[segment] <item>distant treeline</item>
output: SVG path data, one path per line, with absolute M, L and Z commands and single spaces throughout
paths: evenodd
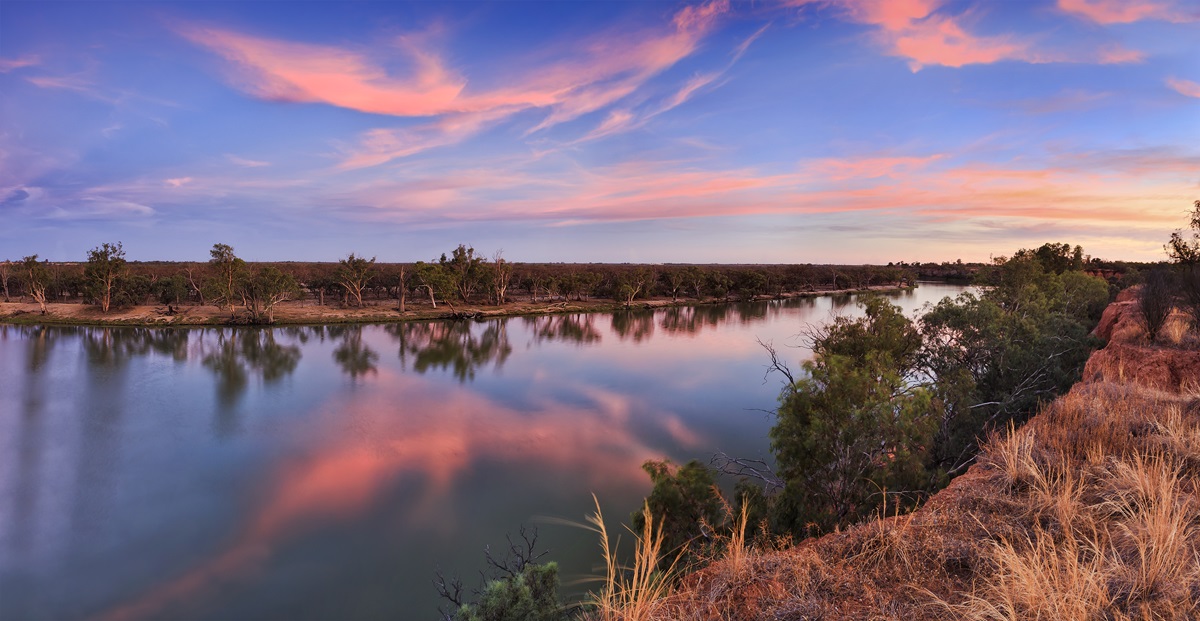
M 49 302 L 79 302 L 98 305 L 102 310 L 155 303 L 166 305 L 194 304 L 244 308 L 253 320 L 271 320 L 273 306 L 286 300 L 309 300 L 321 305 L 363 306 L 395 303 L 402 312 L 411 299 L 436 307 L 438 303 L 502 305 L 520 298 L 532 302 L 606 299 L 629 305 L 644 298 L 749 300 L 797 293 L 912 285 L 919 278 L 970 279 L 987 265 L 966 263 L 890 263 L 886 266 L 790 264 L 748 265 L 513 263 L 497 252 L 490 258 L 463 244 L 435 260 L 410 263 L 382 263 L 352 254 L 337 262 L 244 262 L 229 245 L 215 243 L 206 262 L 126 262 L 122 244 L 105 244 L 90 250 L 82 262 L 40 262 L 37 255 L 0 262 L 0 289 L 6 301 L 25 297 L 44 305 Z M 1111 280 L 1136 270 L 1137 265 L 1085 257 L 1079 247 L 1054 249 L 1074 269 L 1094 271 Z
M 306 298 L 317 303 L 353 306 L 409 303 L 409 296 L 428 304 L 451 303 L 502 305 L 519 297 L 531 302 L 606 299 L 627 303 L 653 297 L 744 300 L 795 293 L 913 284 L 918 271 L 901 266 L 839 265 L 683 265 L 531 263 L 510 263 L 498 253 L 489 258 L 464 245 L 435 260 L 412 263 L 382 263 L 352 254 L 338 262 L 244 262 L 227 245 L 215 244 L 207 262 L 126 262 L 122 244 L 105 244 L 89 252 L 86 260 L 78 262 L 39 261 L 36 255 L 17 261 L 0 261 L 0 283 L 5 301 L 25 296 L 39 302 L 82 302 L 107 308 L 157 303 L 167 305 L 189 304 L 251 307 L 256 297 L 265 297 L 267 303 Z

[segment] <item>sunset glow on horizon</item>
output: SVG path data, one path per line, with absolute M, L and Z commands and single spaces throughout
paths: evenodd
M 979 261 L 1050 241 L 1080 244 L 1094 257 L 1147 261 L 1164 260 L 1163 244 L 1200 194 L 1200 3 L 1196 0 L 1055 0 L 1014 2 L 937 0 L 696 0 L 684 2 L 305 2 L 3 2 L 0 17 L 0 261 L 35 254 L 51 260 L 81 260 L 94 245 L 121 240 L 130 260 L 205 260 L 213 243 L 230 243 L 245 260 L 333 261 L 352 252 L 386 261 L 429 260 L 461 243 L 517 261 L 614 262 L 886 263 L 890 261 Z

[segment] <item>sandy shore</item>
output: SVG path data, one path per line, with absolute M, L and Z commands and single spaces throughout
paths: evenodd
M 313 299 L 281 303 L 274 310 L 275 325 L 335 324 L 342 323 L 385 323 L 416 320 L 459 318 L 478 318 L 569 313 L 611 312 L 625 309 L 624 305 L 610 300 L 511 301 L 503 306 L 446 304 L 441 302 L 435 310 L 424 300 L 410 301 L 404 313 L 399 312 L 394 301 L 369 301 L 361 308 L 334 304 L 318 305 Z M 176 307 L 171 315 L 165 305 L 149 305 L 120 308 L 104 313 L 97 307 L 78 303 L 47 303 L 47 312 L 42 316 L 38 304 L 25 301 L 0 302 L 0 324 L 164 326 L 194 326 L 244 324 L 248 323 L 247 315 L 241 307 L 235 307 L 233 311 L 211 305 L 202 306 L 186 305 Z M 714 298 L 701 300 L 685 298 L 674 301 L 669 298 L 638 299 L 630 308 L 637 309 L 728 303 L 725 299 Z M 840 289 L 784 294 L 784 298 L 817 296 L 864 292 L 869 290 Z M 881 286 L 868 289 L 882 292 L 900 290 L 898 286 Z M 763 296 L 759 300 L 775 299 Z

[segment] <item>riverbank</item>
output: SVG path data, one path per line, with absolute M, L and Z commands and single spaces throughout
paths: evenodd
M 474 319 L 571 313 L 607 313 L 627 310 L 626 305 L 609 300 L 514 301 L 503 306 L 447 304 L 441 302 L 436 309 L 420 302 L 410 302 L 402 314 L 397 308 L 395 301 L 373 300 L 358 308 L 333 304 L 319 305 L 313 299 L 281 303 L 274 310 L 274 325 L 369 324 L 442 319 Z M 0 303 L 0 323 L 23 325 L 83 325 L 94 326 L 183 327 L 249 324 L 247 313 L 238 306 L 232 311 L 211 305 L 201 306 L 183 305 L 169 309 L 164 305 L 150 305 L 113 309 L 106 314 L 94 306 L 77 303 L 49 303 L 45 315 L 35 302 Z M 876 286 L 863 289 L 835 289 L 788 293 L 774 297 L 759 296 L 756 301 L 872 292 L 887 293 L 912 289 L 904 286 Z M 636 300 L 628 309 L 646 309 L 729 303 L 733 301 L 723 298 L 693 299 L 652 298 Z
M 872 520 L 837 533 L 776 550 L 740 550 L 685 578 L 673 593 L 650 604 L 649 619 L 775 619 L 784 618 L 857 619 L 881 617 L 920 620 L 965 619 L 1193 619 L 1200 610 L 1200 480 L 1200 337 L 1179 312 L 1169 320 L 1166 343 L 1149 344 L 1130 291 L 1108 308 L 1096 334 L 1109 342 L 1090 357 L 1080 382 L 1023 426 L 988 442 L 974 465 L 915 513 Z

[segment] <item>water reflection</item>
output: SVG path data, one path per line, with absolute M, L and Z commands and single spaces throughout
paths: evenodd
M 216 376 L 216 388 L 220 417 L 217 427 L 224 435 L 231 432 L 235 425 L 229 414 L 247 389 L 251 372 L 256 373 L 266 385 L 276 382 L 293 372 L 301 359 L 301 348 L 295 345 L 285 345 L 278 342 L 274 329 L 240 328 L 218 328 L 200 335 L 201 364 Z M 186 352 L 187 346 L 185 333 L 182 350 Z
M 376 365 L 380 355 L 363 342 L 363 326 L 355 326 L 330 326 L 327 330 L 330 337 L 341 341 L 339 345 L 333 352 L 333 357 L 345 374 L 354 382 L 368 375 L 376 375 L 378 370 Z
M 620 340 L 631 340 L 637 344 L 648 339 L 653 335 L 655 326 L 654 315 L 653 311 L 633 310 L 614 312 L 611 319 L 611 325 L 613 332 L 617 334 Z
M 491 363 L 499 370 L 513 350 L 508 337 L 508 320 L 501 319 L 482 323 L 461 321 L 443 322 L 414 322 L 388 325 L 384 329 L 397 340 L 399 357 L 403 368 L 407 368 L 411 361 L 411 369 L 421 374 L 431 370 L 451 370 L 454 376 L 461 382 L 475 379 L 477 370 Z
M 558 341 L 579 344 L 597 343 L 601 340 L 601 336 L 595 325 L 595 314 L 579 313 L 577 314 L 566 314 L 522 317 L 522 320 L 532 336 L 534 343 L 541 343 Z
M 124 364 L 131 358 L 144 356 L 152 352 L 168 356 L 177 361 L 186 361 L 188 354 L 187 348 L 189 340 L 188 331 L 170 328 L 80 328 L 89 363 L 97 367 L 116 367 Z
M 617 516 L 634 510 L 650 485 L 639 465 L 649 458 L 706 459 L 715 450 L 755 457 L 769 451 L 769 418 L 751 410 L 775 405 L 779 386 L 761 382 L 765 360 L 757 340 L 779 342 L 828 316 L 835 305 L 827 298 L 588 315 L 558 315 L 478 322 L 444 322 L 357 326 L 168 330 L 0 327 L 0 385 L 9 408 L 0 407 L 0 619 L 51 618 L 337 618 L 356 619 L 433 618 L 437 599 L 429 585 L 432 567 L 439 565 L 472 574 L 485 544 L 503 543 L 503 533 L 539 514 L 577 519 L 591 510 L 592 492 Z M 586 532 L 545 530 L 544 536 L 568 580 L 591 571 L 596 543 Z M 896 298 L 909 311 L 934 296 Z

